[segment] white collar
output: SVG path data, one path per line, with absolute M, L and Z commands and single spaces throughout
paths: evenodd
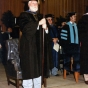
M 74 23 L 70 21 L 71 24 L 75 24 Z

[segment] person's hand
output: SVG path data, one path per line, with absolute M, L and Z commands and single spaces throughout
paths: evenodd
M 46 24 L 43 24 L 42 27 L 43 29 L 47 30 L 48 29 Z
M 56 38 L 57 43 L 58 42 L 58 38 Z
M 57 38 L 53 38 L 53 42 L 56 43 L 57 43 Z
M 44 18 L 39 21 L 39 25 L 43 25 L 46 24 L 46 19 Z

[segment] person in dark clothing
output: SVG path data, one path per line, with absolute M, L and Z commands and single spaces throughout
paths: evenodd
M 52 39 L 51 43 L 52 47 L 51 46 L 52 50 L 52 57 L 54 57 L 49 59 L 53 59 L 53 67 L 51 71 L 52 75 L 57 76 L 59 76 L 58 72 L 59 68 L 59 52 L 58 54 L 59 50 L 58 52 L 59 48 L 58 39 L 58 28 L 54 25 L 53 20 L 53 15 L 51 14 L 47 14 L 46 16 L 45 14 L 46 20 L 47 18 L 49 32 L 51 39 Z M 54 47 L 55 45 L 58 46 L 57 48 L 58 50 L 55 50 Z
M 19 17 L 19 23 L 20 29 L 22 33 L 22 35 L 20 39 L 20 49 L 19 47 L 20 53 L 20 63 L 22 72 L 23 84 L 22 82 L 23 88 L 41 88 L 41 78 L 42 74 L 41 67 L 42 69 L 41 63 L 42 58 L 39 57 L 39 53 L 41 55 L 39 48 L 40 50 L 42 46 L 39 46 L 39 42 L 37 41 L 41 38 L 38 38 L 41 36 L 38 36 L 38 31 L 36 30 L 39 30 L 40 24 L 44 30 L 45 28 L 45 33 L 48 33 L 46 22 L 45 18 L 44 18 L 39 21 L 37 12 L 38 10 L 38 1 L 36 0 L 29 0 L 28 3 L 29 10 L 22 12 Z
M 0 62 L 2 62 L 2 46 L 3 38 L 2 37 L 3 33 L 0 25 Z
M 12 29 L 9 27 L 6 32 L 1 32 L 1 37 L 0 37 L 2 41 L 1 46 L 2 44 L 2 63 L 5 67 L 7 63 L 7 55 L 6 44 L 6 40 L 11 39 L 12 39 L 12 35 L 13 37 L 12 33 Z
M 68 21 L 61 31 L 60 35 L 61 35 L 60 39 L 60 43 L 63 48 L 63 51 L 65 55 L 64 56 L 64 80 L 66 77 L 66 70 L 69 71 L 71 70 L 71 62 L 70 64 L 71 60 L 70 62 L 71 58 L 72 57 L 73 57 L 73 61 L 72 70 L 73 70 L 76 81 L 77 83 L 78 81 L 78 80 L 80 69 L 80 44 L 79 40 L 78 29 L 76 23 L 75 24 L 76 18 L 76 12 L 72 12 L 67 14 L 68 20 Z
M 1 61 L 4 66 L 6 66 L 6 54 L 5 41 L 5 31 L 4 33 L 1 29 L 0 31 L 0 49 Z
M 88 47 L 87 49 L 88 43 L 88 5 L 86 8 L 85 14 L 83 14 L 83 16 L 79 19 L 78 24 L 79 34 L 81 43 L 80 56 L 80 73 L 83 74 L 85 83 L 88 84 Z
M 60 49 L 59 57 L 60 59 L 60 64 L 65 64 L 63 63 L 64 59 L 64 56 L 63 49 L 60 43 L 60 33 L 63 28 L 63 26 L 65 26 L 67 21 L 65 20 L 67 19 L 61 16 L 58 18 L 57 16 L 56 21 L 57 19 L 56 24 L 56 25 L 58 28 L 59 39 Z M 69 75 L 71 73 L 67 71 L 66 70 L 66 75 Z M 63 69 L 63 67 L 60 67 L 61 72 Z
M 60 42 L 60 38 L 61 40 L 60 35 L 61 31 L 66 24 L 67 21 L 65 20 L 67 19 L 61 16 L 58 18 L 56 18 L 57 22 L 56 20 L 56 25 L 58 28 L 58 32 L 59 38 L 58 36 L 59 40 L 59 43 L 61 46 Z

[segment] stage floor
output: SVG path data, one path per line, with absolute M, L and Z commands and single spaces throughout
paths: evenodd
M 68 75 L 66 79 L 63 79 L 63 73 L 59 72 L 60 76 L 51 76 L 51 77 L 47 79 L 47 87 L 45 88 L 88 88 L 88 84 L 87 86 L 84 82 L 84 81 L 82 74 L 79 78 L 79 82 L 77 84 L 75 81 L 73 74 Z M 11 85 L 8 86 L 5 72 L 3 65 L 0 63 L 0 88 L 17 88 L 15 86 Z M 22 88 L 21 86 L 20 88 Z M 43 88 L 44 88 L 44 87 L 43 86 Z

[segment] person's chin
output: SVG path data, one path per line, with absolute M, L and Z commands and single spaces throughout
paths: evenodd
M 37 12 L 39 10 L 35 10 L 32 12 Z
M 37 9 L 31 9 L 32 12 L 37 12 L 39 10 Z

